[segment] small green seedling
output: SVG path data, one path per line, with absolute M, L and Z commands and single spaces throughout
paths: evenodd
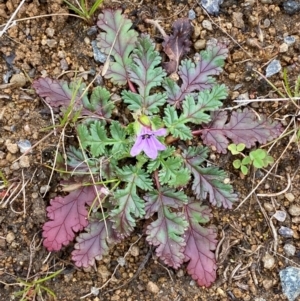
M 45 283 L 44 282 L 56 277 L 58 275 L 64 270 L 62 269 L 57 271 L 52 274 L 40 279 L 35 280 L 31 282 L 25 281 L 21 279 L 18 279 L 20 286 L 24 286 L 24 289 L 16 293 L 15 294 L 16 297 L 21 296 L 21 297 L 20 301 L 36 300 L 37 295 L 38 296 L 42 296 L 43 292 L 54 299 L 56 299 L 56 296 L 54 292 L 45 286 L 41 284 Z
M 272 156 L 268 155 L 267 151 L 263 149 L 259 149 L 251 151 L 250 150 L 249 156 L 245 156 L 242 152 L 245 148 L 245 144 L 241 143 L 239 144 L 231 144 L 227 147 L 233 155 L 237 155 L 239 154 L 243 156 L 244 157 L 242 160 L 238 159 L 234 160 L 233 165 L 235 169 L 240 169 L 243 174 L 247 175 L 249 170 L 249 166 L 252 165 L 256 168 L 261 168 L 266 167 L 274 162 L 274 160 Z
M 69 6 L 69 8 L 72 10 L 80 16 L 84 18 L 88 23 L 98 7 L 102 4 L 103 0 L 96 0 L 90 9 L 89 10 L 87 0 L 80 0 L 80 3 L 77 2 L 79 1 L 76 1 L 78 6 L 73 5 L 73 4 L 66 0 L 63 1 Z

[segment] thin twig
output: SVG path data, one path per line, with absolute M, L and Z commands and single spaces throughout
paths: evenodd
M 287 174 L 287 178 L 288 182 L 287 187 L 281 191 L 276 193 L 264 194 L 257 194 L 258 197 L 273 197 L 281 195 L 288 191 L 289 187 L 290 189 L 291 183 L 291 179 L 289 174 Z

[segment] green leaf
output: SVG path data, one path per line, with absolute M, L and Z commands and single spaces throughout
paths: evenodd
M 243 165 L 241 167 L 241 172 L 245 175 L 249 174 L 248 173 L 248 167 Z
M 113 102 L 109 101 L 110 99 L 110 92 L 104 88 L 102 87 L 96 87 L 93 91 L 90 97 L 90 100 L 85 102 L 84 105 L 87 108 L 92 112 L 96 112 L 106 118 L 110 118 L 111 116 L 112 110 L 114 109 L 114 105 Z M 84 98 L 83 101 L 84 103 Z
M 110 131 L 113 139 L 111 139 L 110 145 L 114 145 L 113 146 L 111 150 L 111 154 L 115 157 L 120 158 L 125 154 L 129 153 L 128 146 L 128 142 L 126 138 L 126 132 L 125 128 L 122 127 L 120 123 L 116 121 L 111 121 Z
M 178 118 L 178 115 L 174 107 L 173 107 L 169 105 L 165 108 L 164 112 L 165 116 L 164 116 L 163 120 L 166 126 L 170 132 L 174 137 L 179 138 L 183 140 L 187 140 L 192 139 L 192 136 L 191 129 L 184 124 L 188 121 Z
M 132 62 L 131 53 L 136 46 L 135 45 L 138 35 L 136 31 L 132 30 L 132 21 L 128 19 L 123 15 L 121 9 L 115 10 L 109 9 L 105 9 L 98 17 L 97 25 L 102 31 L 97 38 L 100 48 L 105 54 L 113 56 L 115 62 L 110 62 L 108 70 L 104 77 L 111 79 L 114 84 L 123 85 L 129 80 L 128 69 Z
M 121 169 L 117 169 L 117 174 L 122 181 L 131 183 L 135 183 L 135 185 L 144 190 L 153 190 L 152 181 L 149 176 L 144 169 L 132 165 L 128 165 L 126 166 L 125 166 Z
M 249 156 L 245 156 L 247 157 L 244 157 L 242 161 L 242 165 L 247 165 L 251 163 L 251 158 Z
M 133 230 L 136 224 L 135 218 L 142 218 L 145 213 L 144 209 L 145 205 L 143 200 L 137 195 L 136 190 L 136 186 L 134 182 L 131 182 L 126 185 L 125 189 L 121 189 L 117 190 L 114 194 L 114 200 L 115 209 L 110 211 L 110 220 L 114 222 L 113 228 L 119 233 L 123 236 L 129 236 Z
M 150 36 L 144 36 L 139 39 L 131 56 L 133 60 L 133 64 L 131 64 L 129 71 L 130 80 L 138 86 L 138 94 L 129 91 L 123 92 L 124 102 L 129 104 L 128 108 L 134 111 L 141 110 L 144 114 L 159 113 L 159 107 L 165 104 L 167 96 L 166 93 L 155 93 L 150 95 L 152 89 L 161 85 L 166 73 L 159 65 L 161 64 L 161 58 L 159 54 L 155 49 L 155 45 L 149 37 Z
M 225 85 L 215 85 L 211 90 L 207 89 L 200 92 L 199 91 L 197 103 L 192 95 L 187 95 L 184 100 L 182 106 L 183 104 L 183 113 L 180 118 L 185 120 L 185 122 L 191 122 L 196 124 L 207 123 L 211 120 L 210 115 L 204 112 L 208 112 L 216 110 L 222 105 L 221 99 L 225 99 L 227 96 L 227 90 Z
M 215 167 L 203 167 L 200 165 L 203 161 L 203 153 L 205 154 L 207 152 L 206 148 L 200 147 L 195 148 L 191 147 L 182 154 L 184 159 L 186 167 L 189 169 L 194 177 L 192 188 L 193 191 L 197 197 L 202 200 L 206 199 L 206 198 L 209 193 L 209 199 L 212 204 L 219 206 L 223 205 L 223 207 L 228 208 L 232 208 L 232 202 L 237 201 L 237 196 L 238 195 L 234 194 L 232 186 L 224 183 L 226 176 L 225 172 Z
M 240 143 L 236 145 L 236 148 L 238 152 L 242 152 L 245 148 L 246 147 L 244 143 Z
M 183 253 L 185 244 L 183 242 L 184 240 L 182 236 L 188 225 L 188 224 L 182 212 L 174 212 L 170 209 L 175 209 L 183 207 L 188 202 L 187 197 L 182 191 L 176 191 L 167 187 L 160 187 L 158 191 L 152 191 L 146 194 L 144 198 L 146 201 L 146 218 L 149 218 L 157 212 L 157 219 L 147 226 L 146 235 L 147 233 L 147 241 L 157 247 L 156 252 L 157 256 L 167 264 L 175 268 L 180 266 L 184 259 Z
M 238 159 L 237 159 L 233 161 L 233 165 L 235 169 L 239 169 L 241 166 L 241 161 Z
M 110 144 L 111 140 L 107 136 L 105 128 L 98 120 L 90 125 L 89 131 L 86 126 L 87 125 L 79 125 L 77 128 L 79 138 L 84 149 L 88 146 L 90 147 L 90 150 L 93 157 L 97 157 L 104 154 L 106 145 Z

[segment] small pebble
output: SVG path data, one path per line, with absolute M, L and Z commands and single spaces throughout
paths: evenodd
M 19 148 L 21 153 L 24 153 L 30 149 L 32 145 L 31 144 L 29 140 L 20 140 L 17 144 Z
M 20 168 L 19 162 L 14 162 L 10 167 L 11 170 L 19 170 Z
M 6 237 L 6 239 L 7 243 L 11 243 L 15 240 L 15 236 L 13 232 L 9 232 Z
M 293 202 L 295 200 L 295 196 L 291 193 L 287 193 L 286 192 L 285 197 L 289 202 Z
M 157 294 L 159 291 L 159 289 L 157 285 L 151 281 L 149 281 L 147 285 L 147 291 L 151 292 L 149 293 Z
M 286 0 L 288 1 L 283 1 L 283 6 L 284 10 L 286 13 L 291 15 L 297 13 L 299 10 L 300 12 L 300 3 L 298 1 L 290 0 Z
M 272 269 L 274 267 L 275 263 L 275 258 L 269 254 L 267 252 L 266 254 L 262 259 L 264 266 L 264 268 L 268 269 Z
M 97 32 L 97 26 L 94 26 L 90 27 L 87 31 L 87 35 L 91 36 L 92 35 L 96 34 Z
M 19 150 L 18 146 L 17 144 L 8 142 L 7 144 L 6 142 L 6 147 L 9 152 L 13 154 L 17 153 Z
M 290 244 L 285 244 L 283 248 L 286 255 L 287 256 L 294 256 L 296 252 L 296 247 L 294 245 Z
M 285 38 L 284 36 L 284 41 L 287 45 L 291 46 L 290 45 L 294 44 L 296 40 L 294 36 L 287 36 Z
M 300 269 L 295 267 L 290 266 L 284 269 L 279 272 L 281 283 L 282 288 L 283 292 L 287 297 L 289 301 L 293 301 L 299 296 L 300 292 L 300 288 L 299 284 L 300 280 Z
M 52 39 L 47 39 L 46 41 L 46 45 L 47 44 L 49 48 L 54 48 L 56 46 L 57 42 L 56 40 Z
M 189 9 L 188 16 L 189 20 L 194 20 L 196 18 L 196 14 L 194 10 L 192 8 L 190 11 Z
M 208 29 L 206 30 L 212 31 L 213 30 L 212 23 L 208 20 L 203 20 L 202 24 L 203 28 Z
M 273 216 L 274 218 L 280 222 L 281 222 L 285 221 L 287 214 L 285 211 L 278 210 L 278 212 L 277 210 Z
M 288 44 L 284 43 L 282 43 L 279 47 L 279 52 L 281 53 L 289 51 L 288 50 Z
M 26 78 L 24 74 L 22 73 L 18 73 L 20 74 L 15 74 L 11 77 L 10 82 L 11 83 L 12 83 L 17 87 L 24 87 L 26 83 Z
M 263 205 L 265 210 L 269 212 L 273 212 L 272 211 L 274 212 L 274 208 L 272 204 L 268 202 L 265 202 Z
M 267 290 L 269 290 L 273 285 L 273 280 L 269 279 L 265 279 L 262 281 L 263 287 Z
M 294 232 L 293 231 L 293 230 L 287 227 L 281 226 L 279 230 L 278 229 L 278 233 L 282 236 L 286 238 L 290 238 L 293 237 Z
M 123 257 L 118 257 L 118 259 L 117 260 L 120 266 L 125 266 L 126 262 L 125 258 Z
M 223 0 L 201 0 L 201 4 L 204 8 L 209 14 L 215 15 L 219 13 L 219 5 L 223 3 Z
M 274 60 L 270 62 L 266 69 L 266 77 L 269 77 L 279 72 L 282 68 L 279 60 Z
M 91 42 L 92 47 L 94 56 L 94 60 L 97 62 L 101 63 L 105 63 L 106 59 L 107 59 L 107 55 L 106 55 L 100 51 L 100 50 L 97 45 L 97 40 L 96 42 L 95 40 Z
M 289 215 L 295 216 L 299 216 L 300 214 L 300 206 L 293 204 L 289 207 L 288 212 L 291 214 Z
M 264 22 L 264 27 L 267 28 L 271 25 L 271 21 L 269 19 L 265 19 Z
M 179 269 L 176 274 L 177 277 L 179 278 L 184 276 L 184 271 L 181 269 Z
M 28 156 L 24 156 L 20 158 L 19 163 L 20 167 L 23 168 L 28 168 L 30 165 L 30 161 Z
M 48 27 L 45 32 L 46 32 L 47 36 L 51 38 L 52 36 L 53 38 L 54 34 L 55 30 L 52 28 Z
M 194 47 L 196 50 L 200 50 L 205 49 L 206 45 L 206 40 L 202 39 L 199 40 L 194 43 Z
M 40 187 L 40 193 L 43 194 L 49 191 L 50 187 L 49 185 L 44 185 Z
M 244 21 L 243 18 L 243 13 L 239 12 L 233 12 L 232 16 L 233 20 L 233 23 L 236 28 L 240 28 L 241 29 L 245 27 Z
M 135 245 L 131 247 L 130 254 L 134 257 L 138 257 L 139 255 L 139 247 Z

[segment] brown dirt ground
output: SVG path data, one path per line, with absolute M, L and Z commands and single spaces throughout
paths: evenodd
M 50 192 L 43 198 L 40 189 L 47 184 L 51 171 L 42 165 L 50 164 L 59 139 L 51 135 L 38 144 L 31 153 L 17 163 L 13 163 L 22 154 L 9 151 L 7 145 L 27 138 L 33 145 L 46 135 L 41 129 L 52 125 L 51 118 L 44 105 L 34 92 L 29 81 L 44 75 L 56 78 L 63 73 L 60 64 L 60 53 L 64 52 L 70 69 L 62 77 L 66 79 L 74 77 L 74 70 L 85 71 L 99 68 L 93 59 L 90 42 L 93 37 L 87 35 L 88 25 L 78 18 L 57 16 L 34 19 L 19 22 L 0 39 L 0 68 L 1 80 L 9 69 L 3 58 L 15 53 L 13 65 L 14 73 L 21 71 L 29 76 L 21 87 L 0 86 L 0 165 L 3 175 L 18 189 L 14 193 L 20 192 L 13 202 L 0 210 L 0 300 L 19 300 L 12 295 L 20 289 L 17 278 L 26 279 L 28 272 L 30 277 L 41 277 L 62 267 L 66 268 L 61 275 L 45 284 L 57 294 L 57 300 L 77 300 L 90 292 L 91 287 L 101 287 L 114 271 L 118 257 L 123 256 L 142 233 L 142 222 L 136 230 L 134 235 L 113 248 L 108 256 L 98 263 L 96 268 L 88 272 L 76 268 L 70 259 L 71 246 L 58 253 L 53 253 L 46 259 L 48 253 L 41 245 L 41 226 L 46 221 L 45 209 L 50 199 L 56 195 L 58 187 L 57 174 L 52 178 Z M 296 266 L 300 264 L 299 219 L 289 215 L 283 223 L 272 220 L 276 233 L 281 225 L 294 229 L 294 238 L 277 237 L 278 249 L 274 252 L 274 234 L 271 229 L 269 219 L 276 210 L 288 211 L 291 205 L 300 205 L 300 161 L 299 144 L 292 142 L 272 172 L 255 192 L 261 194 L 279 192 L 287 187 L 287 176 L 291 177 L 292 183 L 286 192 L 273 197 L 250 197 L 239 209 L 229 211 L 213 208 L 213 223 L 217 225 L 220 243 L 218 250 L 218 277 L 216 283 L 209 288 L 199 288 L 183 268 L 177 271 L 165 267 L 152 255 L 136 278 L 126 286 L 111 292 L 104 293 L 121 285 L 134 275 L 150 249 L 142 237 L 137 244 L 138 255 L 129 253 L 126 266 L 118 268 L 112 281 L 96 296 L 89 296 L 84 300 L 122 300 L 126 301 L 145 300 L 177 301 L 190 300 L 264 300 L 287 300 L 282 293 L 278 272 L 288 265 Z M 162 27 L 169 33 L 173 21 L 180 17 L 186 17 L 190 8 L 196 11 L 194 43 L 200 39 L 206 40 L 213 37 L 228 42 L 230 52 L 224 71 L 218 80 L 227 84 L 231 92 L 226 106 L 234 106 L 233 99 L 247 91 L 251 97 L 273 98 L 277 96 L 268 85 L 259 80 L 253 69 L 263 72 L 266 65 L 273 58 L 279 59 L 284 67 L 288 68 L 289 79 L 293 83 L 300 72 L 300 40 L 299 36 L 300 14 L 289 16 L 284 13 L 280 1 L 226 0 L 219 17 L 211 17 L 214 22 L 212 31 L 202 29 L 202 20 L 210 20 L 195 0 L 134 1 L 105 1 L 104 7 L 121 7 L 134 21 L 137 30 L 150 33 L 160 43 L 160 34 L 156 29 L 141 22 L 137 17 L 137 12 L 142 9 L 148 10 L 153 18 L 160 19 Z M 223 156 L 216 155 L 215 161 L 229 173 L 233 185 L 242 201 L 264 176 L 266 171 L 260 171 L 243 178 L 231 166 L 233 159 L 231 155 Z M 25 2 L 17 18 L 30 17 L 53 13 L 68 13 L 67 6 L 60 0 L 34 0 Z M 282 120 L 286 126 L 298 109 L 289 102 L 262 102 L 250 105 L 258 114 L 263 113 Z M 0 1 L 0 23 L 4 25 L 21 0 Z M 289 134 L 277 143 L 270 152 L 277 160 L 291 139 Z M 294 35 L 297 41 L 285 52 L 279 52 L 284 35 Z M 292 243 L 297 249 L 295 256 L 287 257 L 282 249 L 285 243 Z M 268 252 L 276 261 L 270 269 L 264 268 L 263 259 Z M 274 85 L 282 90 L 282 77 L 278 75 L 271 78 Z M 151 280 L 160 291 L 155 294 L 146 288 Z M 54 28 L 54 37 L 47 37 L 47 28 Z M 54 39 L 57 43 L 52 47 L 48 46 L 46 39 Z M 244 25 L 235 18 L 241 13 Z M 6 189 L 1 189 L 0 195 L 3 199 Z M 42 300 L 52 300 L 44 295 Z M 22 184 L 26 182 L 25 189 L 21 190 Z M 235 90 L 236 84 L 242 84 Z

